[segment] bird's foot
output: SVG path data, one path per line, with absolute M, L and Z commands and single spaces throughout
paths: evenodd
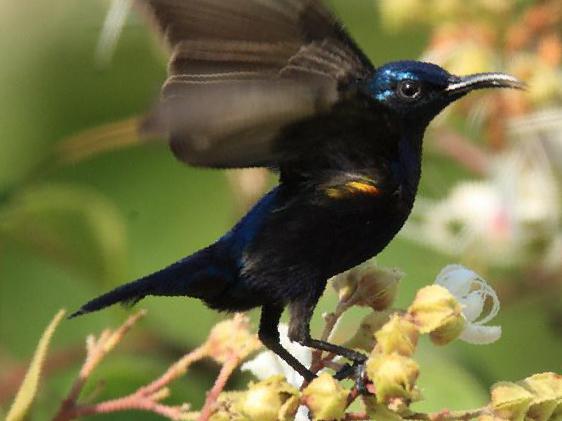
M 334 374 L 334 378 L 339 381 L 349 378 L 353 379 L 357 390 L 360 394 L 365 395 L 370 393 L 367 387 L 367 379 L 365 374 L 365 370 L 366 358 L 364 360 L 355 362 L 351 365 L 349 364 L 344 365 L 339 371 Z

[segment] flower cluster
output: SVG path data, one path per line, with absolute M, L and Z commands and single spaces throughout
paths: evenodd
M 417 382 L 422 370 L 416 359 L 416 353 L 421 336 L 426 334 L 435 345 L 443 346 L 459 338 L 469 343 L 484 344 L 498 340 L 501 335 L 501 327 L 487 325 L 499 312 L 499 300 L 494 290 L 477 273 L 458 265 L 450 265 L 443 269 L 433 284 L 419 290 L 412 303 L 405 310 L 391 309 L 402 273 L 396 269 L 386 269 L 368 262 L 336 277 L 332 282 L 339 299 L 335 312 L 325 316 L 326 326 L 322 335 L 323 340 L 332 337 L 343 314 L 354 306 L 369 307 L 372 312 L 363 320 L 354 336 L 344 345 L 368 352 L 362 387 L 337 381 L 328 370 L 341 370 L 342 360 L 334 355 L 323 355 L 289 341 L 286 326 L 280 325 L 281 342 L 288 351 L 319 376 L 308 384 L 276 355 L 269 351 L 262 352 L 246 363 L 241 364 L 261 347 L 257 336 L 251 332 L 248 318 L 240 315 L 217 324 L 203 344 L 177 361 L 159 377 L 126 396 L 92 404 L 79 402 L 81 392 L 93 371 L 113 350 L 144 314 L 140 313 L 132 317 L 116 330 L 105 330 L 98 338 L 91 336 L 87 342 L 87 357 L 71 390 L 61 404 L 55 420 L 65 421 L 90 415 L 115 413 L 128 410 L 149 411 L 171 420 L 230 421 L 387 420 L 436 420 L 523 421 L 527 420 L 556 421 L 562 418 L 562 376 L 552 373 L 537 374 L 517 383 L 501 382 L 492 386 L 490 403 L 480 409 L 454 412 L 447 410 L 432 414 L 419 413 L 412 409 L 411 404 L 424 399 Z M 164 402 L 170 395 L 170 384 L 185 375 L 191 365 L 204 358 L 210 358 L 222 367 L 200 411 L 193 411 L 189 404 L 169 405 Z M 24 418 L 33 402 L 50 339 L 65 313 L 60 312 L 43 335 L 26 378 L 7 419 L 13 421 Z M 225 391 L 228 380 L 239 367 L 252 373 L 259 381 L 250 383 L 245 390 Z
M 392 31 L 407 30 L 414 24 L 430 29 L 430 41 L 421 59 L 440 64 L 455 75 L 492 71 L 502 71 L 513 74 L 528 83 L 527 91 L 493 91 L 471 97 L 450 107 L 435 124 L 432 139 L 436 148 L 481 176 L 482 180 L 461 182 L 442 200 L 420 200 L 415 210 L 415 219 L 405 234 L 411 239 L 423 239 L 441 252 L 492 267 L 517 267 L 520 271 L 539 266 L 554 279 L 562 273 L 559 244 L 562 237 L 562 209 L 560 201 L 562 149 L 562 22 L 562 2 L 555 0 L 523 3 L 511 1 L 411 0 L 405 1 L 381 0 L 376 2 L 385 28 Z M 468 122 L 467 128 L 457 125 L 455 115 Z M 469 136 L 484 139 L 486 144 L 466 140 Z
M 371 395 L 363 398 L 366 419 L 392 416 L 396 420 L 411 415 L 410 404 L 423 398 L 416 385 L 421 369 L 414 358 L 420 336 L 426 333 L 436 345 L 444 345 L 458 338 L 470 343 L 481 344 L 495 342 L 501 335 L 501 327 L 485 325 L 499 312 L 499 300 L 494 290 L 477 274 L 459 265 L 449 265 L 437 276 L 435 284 L 421 289 L 407 311 L 391 310 L 399 281 L 403 274 L 398 269 L 385 269 L 368 262 L 334 278 L 332 282 L 340 300 L 335 313 L 324 316 L 330 329 L 337 329 L 337 321 L 345 311 L 353 306 L 368 306 L 373 310 L 363 321 L 355 334 L 345 345 L 371 353 L 365 367 Z M 300 394 L 300 406 L 290 405 L 297 420 L 343 419 L 350 404 L 355 398 L 356 390 L 346 390 L 324 371 L 319 377 L 304 388 Z M 303 380 L 277 356 L 270 351 L 264 351 L 241 368 L 250 371 L 263 382 L 258 384 L 260 388 L 269 376 L 283 375 L 288 383 L 278 383 L 270 388 L 271 398 L 264 399 L 263 408 L 275 408 L 274 412 L 279 417 L 261 419 L 283 419 L 280 414 L 286 414 L 286 402 L 272 397 L 287 394 L 287 386 L 300 387 Z M 280 334 L 284 346 L 306 366 L 311 366 L 312 354 L 310 350 L 287 340 L 287 326 L 280 326 Z M 325 366 L 332 366 L 335 361 L 333 356 L 321 360 Z M 236 413 L 253 419 L 247 411 Z M 269 403 L 274 400 L 279 403 L 274 407 Z M 242 393 L 236 399 L 246 399 Z M 291 394 L 289 400 L 299 395 Z M 332 336 L 324 332 L 324 338 Z M 250 391 L 257 386 L 251 384 Z

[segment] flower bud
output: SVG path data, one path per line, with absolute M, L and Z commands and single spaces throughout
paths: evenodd
M 315 379 L 304 389 L 303 394 L 305 404 L 310 409 L 313 420 L 339 420 L 344 418 L 347 405 L 347 401 L 349 392 L 343 389 L 341 385 L 328 373 L 323 373 Z
M 249 329 L 250 322 L 248 318 L 240 314 L 236 314 L 233 319 L 226 320 L 219 323 L 213 328 L 208 339 L 209 351 L 210 356 L 218 362 L 222 364 L 233 355 L 237 355 L 242 360 L 262 346 L 256 335 L 251 333 Z
M 250 420 L 261 421 L 276 421 L 281 418 L 280 415 L 283 411 L 285 417 L 292 408 L 296 412 L 298 405 L 298 390 L 287 383 L 282 375 L 278 375 L 257 383 L 251 384 L 242 401 L 240 407 L 242 411 Z
M 396 353 L 406 357 L 411 357 L 416 349 L 419 336 L 419 332 L 415 324 L 398 314 L 394 314 L 390 319 L 379 331 L 375 333 L 375 337 L 377 343 L 375 351 L 384 354 L 389 354 Z
M 344 347 L 363 350 L 367 352 L 371 352 L 375 346 L 376 343 L 374 334 L 382 328 L 389 319 L 392 312 L 388 311 L 382 312 L 373 312 L 364 317 L 355 335 L 344 344 Z
M 501 382 L 496 384 L 492 388 L 492 405 L 495 415 L 513 421 L 524 421 L 526 414 L 533 399 L 533 394 L 528 391 L 524 388 L 514 383 L 506 382 Z
M 409 314 L 421 333 L 431 333 L 431 339 L 437 344 L 445 344 L 455 339 L 459 336 L 463 329 L 465 321 L 462 313 L 462 309 L 459 303 L 448 290 L 438 285 L 432 285 L 422 289 L 418 292 L 414 301 L 408 310 Z
M 395 298 L 400 280 L 403 276 L 403 273 L 397 269 L 382 268 L 375 265 L 371 262 L 367 262 L 341 274 L 336 276 L 333 281 L 333 286 L 338 294 L 341 303 L 349 307 L 355 305 L 370 307 L 377 311 L 381 311 L 386 309 L 391 305 Z
M 559 419 L 555 417 L 562 414 L 554 415 L 559 406 L 562 411 L 562 376 L 552 373 L 542 373 L 530 377 L 518 383 L 521 386 L 534 395 L 531 405 L 526 415 L 526 417 L 535 421 L 546 421 L 552 419 Z
M 391 410 L 386 406 L 381 404 L 377 404 L 371 405 L 367 404 L 367 413 L 370 419 L 380 421 L 403 421 L 404 419 L 397 413 Z M 369 401 L 368 397 L 366 401 Z
M 388 403 L 395 399 L 403 398 L 409 402 L 415 400 L 419 397 L 419 392 L 414 388 L 419 374 L 419 368 L 417 363 L 410 358 L 396 353 L 387 355 L 373 353 L 367 363 L 366 369 L 368 377 L 372 380 L 376 388 L 377 401 L 383 403 Z
M 247 392 L 222 392 L 218 399 L 216 409 L 209 419 L 209 421 L 250 421 L 241 411 L 239 407 L 241 402 Z

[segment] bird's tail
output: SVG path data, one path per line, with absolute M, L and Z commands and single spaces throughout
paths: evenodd
M 216 265 L 212 258 L 212 249 L 208 248 L 200 251 L 159 271 L 135 281 L 125 284 L 94 299 L 83 305 L 79 310 L 72 314 L 69 318 L 73 318 L 85 314 L 97 311 L 117 303 L 121 303 L 125 305 L 133 305 L 147 296 L 190 296 L 204 299 L 209 298 L 223 290 L 228 280 L 223 271 L 217 270 Z

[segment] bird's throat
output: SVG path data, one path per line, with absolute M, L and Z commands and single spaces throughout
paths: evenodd
M 408 131 L 402 135 L 399 144 L 399 169 L 400 177 L 399 181 L 402 186 L 404 192 L 413 203 L 418 187 L 421 176 L 422 148 L 423 132 Z

